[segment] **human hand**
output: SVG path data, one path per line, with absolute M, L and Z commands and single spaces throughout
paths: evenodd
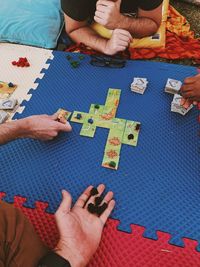
M 186 99 L 182 97 L 181 99 L 180 106 L 185 107 L 183 108 L 188 109 L 191 105 L 192 103 L 193 105 L 193 101 L 192 101 L 188 99 Z
M 57 119 L 58 114 L 55 114 L 51 116 L 47 115 L 37 115 L 28 117 L 21 120 L 20 121 L 22 127 L 21 128 L 23 129 L 21 135 L 23 137 L 27 137 L 35 139 L 43 140 L 43 141 L 47 140 L 51 140 L 57 136 L 59 132 L 64 131 L 64 132 L 68 132 L 72 130 L 72 129 L 69 123 L 63 123 L 56 121 Z
M 111 39 L 108 40 L 106 44 L 106 46 L 104 50 L 104 53 L 108 55 L 113 55 L 119 52 L 126 50 L 126 49 L 129 45 L 132 40 L 132 36 L 131 35 L 128 31 L 120 29 L 114 29 L 112 33 Z
M 197 104 L 197 102 L 200 102 L 200 74 L 197 75 L 192 77 L 189 77 L 184 80 L 184 84 L 182 86 L 180 90 L 181 95 L 185 98 L 191 100 L 189 101 L 194 101 L 194 104 Z
M 98 0 L 96 6 L 96 10 L 94 18 L 95 21 L 100 24 L 104 26 L 109 29 L 113 30 L 117 28 L 121 28 L 119 26 L 120 21 L 123 19 L 123 15 L 120 12 L 121 0 L 112 1 L 108 0 Z
M 105 186 L 102 184 L 97 187 L 98 195 L 92 196 L 88 199 L 90 192 L 93 187 L 89 186 L 78 199 L 73 208 L 71 207 L 72 203 L 72 199 L 70 194 L 64 190 L 62 192 L 63 199 L 58 209 L 55 214 L 55 216 L 60 235 L 60 239 L 55 249 L 55 252 L 64 258 L 69 261 L 72 267 L 81 267 L 86 266 L 97 249 L 99 245 L 101 238 L 103 228 L 115 205 L 115 201 L 112 200 L 113 196 L 113 192 L 108 192 L 103 199 L 103 203 L 105 202 L 109 205 L 104 212 L 99 216 L 90 213 L 87 209 L 88 203 L 94 203 L 96 197 L 101 195 L 105 189 Z

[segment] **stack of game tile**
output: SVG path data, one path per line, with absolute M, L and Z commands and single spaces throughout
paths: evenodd
M 169 78 L 167 81 L 165 88 L 165 92 L 167 93 L 174 94 L 178 94 L 182 85 L 181 81 L 176 80 L 172 79 Z
M 15 99 L 7 98 L 9 99 L 0 99 L 0 124 L 1 124 L 6 121 L 8 117 L 8 113 L 5 111 L 3 110 L 13 110 L 17 104 L 17 100 Z
M 132 84 L 131 85 L 131 91 L 134 92 L 141 94 L 145 94 L 144 93 L 147 87 L 148 82 L 146 78 L 135 77 L 133 80 Z
M 184 100 L 179 94 L 175 94 L 173 100 L 171 104 L 171 111 L 174 112 L 178 113 L 184 116 L 186 114 L 193 108 L 193 105 L 185 101 Z

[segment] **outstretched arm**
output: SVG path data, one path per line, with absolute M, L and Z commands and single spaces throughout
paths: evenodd
M 46 115 L 40 115 L 32 116 L 22 119 L 5 123 L 1 125 L 0 126 L 0 145 L 4 144 L 10 141 L 14 140 L 18 138 L 31 138 L 43 140 L 50 140 L 57 136 L 60 131 L 64 131 L 66 132 L 71 131 L 71 127 L 69 123 L 65 124 L 56 121 L 57 117 L 56 113 L 55 115 L 50 116 Z

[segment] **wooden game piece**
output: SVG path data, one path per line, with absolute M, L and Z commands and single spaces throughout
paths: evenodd
M 105 201 L 102 205 L 96 208 L 96 213 L 99 215 L 97 216 L 101 216 L 106 209 L 107 209 L 108 205 Z

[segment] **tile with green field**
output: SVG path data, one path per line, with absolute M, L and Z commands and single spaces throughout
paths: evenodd
M 122 143 L 125 144 L 133 146 L 137 146 L 139 136 L 140 128 L 141 125 L 140 122 L 132 121 L 127 120 L 123 136 Z

